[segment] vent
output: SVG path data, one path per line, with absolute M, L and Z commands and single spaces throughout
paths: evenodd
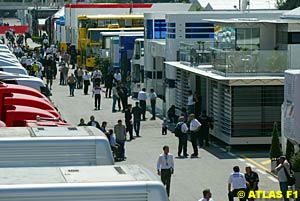
M 75 127 L 68 127 L 68 130 L 72 131 L 76 131 L 79 130 Z
M 44 131 L 46 129 L 42 127 L 37 127 L 37 130 L 42 131 Z
M 120 174 L 126 174 L 124 170 L 119 166 L 115 167 L 114 167 L 116 171 Z
M 79 169 L 69 169 L 68 172 L 79 172 Z

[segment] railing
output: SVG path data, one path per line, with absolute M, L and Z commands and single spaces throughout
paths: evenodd
M 199 43 L 192 44 L 180 43 L 180 63 L 193 67 L 201 66 L 206 65 L 210 65 L 214 73 L 220 74 L 226 76 L 236 76 L 248 74 L 246 75 L 248 76 L 266 75 L 271 76 L 281 76 L 288 67 L 288 52 L 283 50 L 265 50 L 245 51 L 241 51 L 225 50 L 214 48 L 212 43 L 204 45 L 203 44 L 199 46 Z
M 225 76 L 242 74 L 253 75 L 283 75 L 284 71 L 288 68 L 288 55 L 287 51 L 267 50 L 245 51 L 226 51 L 222 50 L 212 49 L 211 53 L 212 53 L 211 59 L 214 71 L 217 73 L 225 75 Z

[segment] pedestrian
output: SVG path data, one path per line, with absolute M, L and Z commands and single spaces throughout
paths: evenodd
M 77 71 L 77 89 L 82 89 L 82 85 L 83 75 L 84 73 L 82 68 L 79 68 Z
M 140 124 L 142 113 L 143 112 L 140 106 L 139 107 L 139 102 L 136 102 L 135 105 L 136 106 L 132 108 L 132 112 L 134 119 L 133 117 L 134 121 L 133 119 L 133 125 L 136 136 L 136 137 L 140 137 Z
M 247 194 L 246 187 L 246 182 L 244 174 L 240 173 L 240 171 L 239 166 L 234 166 L 233 169 L 234 172 L 230 174 L 228 181 L 228 197 L 229 201 L 234 201 L 234 197 L 239 197 L 239 200 L 242 201 L 246 201 Z M 243 197 L 241 197 L 241 194 L 246 195 Z
M 189 130 L 187 125 L 184 121 L 184 116 L 183 118 L 182 116 L 178 118 L 178 122 L 175 128 L 175 130 L 178 129 L 179 133 L 178 135 L 177 133 L 178 141 L 178 157 L 181 157 L 181 154 L 183 150 L 183 156 L 186 157 L 190 154 L 187 153 L 187 136 L 188 130 Z M 195 151 L 194 152 L 195 154 Z
M 38 79 L 39 77 L 42 81 L 43 79 L 43 75 L 41 69 L 39 69 L 39 70 L 35 72 L 35 75 Z
M 188 91 L 187 106 L 187 113 L 190 114 L 194 114 L 195 110 L 195 101 L 194 96 L 191 90 Z
M 105 95 L 107 99 L 108 97 L 111 98 L 111 93 L 113 85 L 114 75 L 113 77 L 113 72 L 111 71 L 106 75 L 105 80 L 105 86 L 106 88 Z
M 203 191 L 203 198 L 202 198 L 198 201 L 213 201 L 212 197 L 211 199 L 212 195 L 210 191 L 210 189 L 206 189 L 204 190 Z
M 167 114 L 167 115 L 170 121 L 170 123 L 176 123 L 176 109 L 175 105 L 173 105 L 168 109 Z
M 257 191 L 258 189 L 259 177 L 257 173 L 253 171 L 252 170 L 251 166 L 247 166 L 245 169 L 246 173 L 245 172 L 246 186 L 247 192 L 252 191 Z M 254 198 L 248 198 L 248 201 L 254 201 Z
M 114 75 L 114 80 L 116 84 L 121 83 L 122 79 L 122 76 L 119 69 L 116 69 Z
M 124 111 L 124 107 L 126 110 L 128 103 L 128 90 L 125 84 L 126 83 L 121 83 L 120 85 L 122 92 L 122 96 L 120 96 L 121 101 L 122 103 L 123 109 Z
M 68 65 L 65 65 L 64 63 L 63 70 L 63 76 L 65 81 L 64 84 L 65 86 L 67 83 L 67 81 L 69 69 Z
M 288 161 L 287 161 L 285 156 L 282 156 L 278 159 L 279 163 L 275 169 L 277 173 L 280 189 L 282 193 L 284 200 L 285 201 L 289 201 L 289 198 L 286 198 L 286 193 L 288 190 L 288 181 L 287 176 L 291 175 L 290 174 L 290 165 Z
M 117 144 L 119 144 L 121 148 L 121 157 L 122 159 L 126 159 L 125 154 L 125 149 L 126 133 L 126 129 L 124 125 L 122 124 L 122 120 L 118 120 L 117 124 L 114 127 L 114 132 L 116 136 L 116 140 Z
M 92 116 L 94 115 L 90 116 L 90 121 L 86 124 L 89 126 L 93 126 L 99 129 L 100 129 L 100 125 L 98 121 L 96 121 L 94 116 Z
M 84 95 L 88 95 L 88 90 L 90 83 L 90 73 L 89 75 L 88 71 L 85 71 L 84 75 L 83 76 L 84 91 Z
M 118 103 L 119 104 L 121 105 L 122 102 L 122 112 L 124 113 L 127 106 L 127 102 L 126 104 L 127 98 L 125 93 L 127 92 L 124 92 L 122 83 L 119 83 L 117 87 L 118 95 L 119 96 Z
M 140 91 L 139 91 L 138 95 L 138 99 L 140 103 L 140 107 L 142 108 L 143 114 L 142 112 L 144 122 L 146 119 L 146 115 L 145 117 L 146 111 L 146 102 L 147 98 L 146 89 L 144 88 Z
M 162 127 L 162 135 L 167 135 L 168 125 L 168 120 L 165 118 L 163 118 Z
M 174 174 L 174 166 L 173 155 L 169 153 L 169 146 L 165 145 L 163 148 L 163 153 L 161 154 L 160 155 L 157 162 L 157 174 L 162 177 L 161 178 L 162 183 L 166 186 L 166 190 L 169 198 L 170 194 L 170 191 L 171 175 Z
M 153 88 L 151 89 L 150 90 L 150 97 L 149 95 L 151 108 L 152 113 L 152 117 L 151 120 L 155 120 L 156 116 L 156 103 L 157 95 L 154 90 Z
M 96 84 L 100 85 L 101 84 L 102 72 L 98 69 L 100 68 L 95 68 L 95 72 L 94 70 L 92 77 L 93 83 L 93 88 Z
M 74 97 L 74 92 L 76 85 L 77 80 L 76 79 L 73 73 L 68 77 L 67 82 L 69 86 L 69 90 L 71 98 L 72 97 Z
M 126 109 L 125 110 L 125 119 L 126 131 L 129 132 L 130 138 L 130 140 L 133 140 L 134 139 L 133 135 L 133 131 L 132 116 L 132 105 L 130 104 L 128 104 Z
M 49 88 L 50 85 L 50 90 L 52 90 L 53 78 L 53 72 L 51 68 L 52 67 L 47 67 L 45 74 L 46 74 L 46 83 Z
M 201 124 L 202 125 L 200 130 L 199 141 L 200 147 L 203 147 L 204 145 L 204 140 L 205 142 L 205 146 L 208 147 L 209 147 L 209 129 L 213 123 L 212 118 L 211 118 L 206 114 L 206 110 L 203 110 L 201 116 L 199 117 L 199 121 Z
M 128 92 L 127 96 L 131 96 L 131 80 L 132 80 L 131 76 L 131 72 L 128 71 L 127 73 L 126 80 L 126 85 Z
M 59 65 L 60 78 L 60 82 L 59 85 L 64 85 L 65 84 L 64 71 L 65 63 L 64 62 L 60 62 Z
M 116 112 L 115 106 L 117 101 L 118 101 L 119 97 L 119 96 L 116 84 L 114 83 L 112 88 L 113 100 L 112 107 L 112 111 L 113 113 Z M 119 111 L 120 109 L 120 104 L 119 106 Z
M 188 119 L 188 114 L 186 108 L 183 107 L 181 110 L 181 112 L 180 116 L 183 116 L 185 120 L 186 123 Z
M 92 96 L 94 96 L 94 101 L 95 109 L 93 110 L 100 110 L 101 100 L 101 94 L 102 90 L 100 86 L 98 85 L 100 84 L 96 84 L 94 88 L 93 87 L 93 92 Z
M 190 114 L 189 118 L 190 120 L 190 128 L 191 140 L 193 148 L 194 153 L 190 156 L 195 157 L 199 156 L 198 155 L 198 147 L 197 147 L 199 132 L 201 127 L 201 123 L 196 119 L 194 114 Z
M 104 120 L 101 124 L 100 130 L 104 133 L 106 134 L 107 132 L 106 128 L 107 126 L 107 122 L 105 121 Z
M 80 120 L 80 123 L 76 126 L 87 126 L 87 125 L 82 117 Z

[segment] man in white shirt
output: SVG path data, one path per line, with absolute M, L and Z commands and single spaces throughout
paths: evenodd
M 210 189 L 206 189 L 204 190 L 203 191 L 203 198 L 202 198 L 198 201 L 213 201 L 212 197 L 211 199 L 212 195 L 210 191 Z
M 138 99 L 140 103 L 140 107 L 141 107 L 143 111 L 142 116 L 143 114 L 143 119 L 145 122 L 146 118 L 145 116 L 146 112 L 146 103 L 147 97 L 146 90 L 144 87 L 138 94 Z
M 197 144 L 198 146 L 198 141 L 201 124 L 196 118 L 194 114 L 192 114 L 189 116 L 190 120 L 190 124 L 191 140 L 192 144 L 194 153 L 190 156 L 195 157 L 199 156 L 198 155 L 198 149 Z
M 102 73 L 97 67 L 93 73 L 92 77 L 93 81 L 93 87 L 98 84 L 99 86 L 101 83 Z
M 120 71 L 121 70 L 116 70 L 116 72 L 114 74 L 114 79 L 116 83 L 120 83 L 122 81 L 122 77 Z
M 187 102 L 188 100 L 187 105 L 187 110 L 188 114 L 194 114 L 195 112 L 195 105 L 194 96 L 191 90 L 188 91 L 188 95 Z
M 244 174 L 240 173 L 240 171 L 239 166 L 234 166 L 233 169 L 234 172 L 229 176 L 228 183 L 228 197 L 229 201 L 234 201 L 234 197 L 239 197 L 239 200 L 242 201 L 246 201 L 247 196 L 246 189 L 246 180 Z M 246 195 L 243 197 L 241 197 L 241 195 Z M 231 185 L 232 187 L 233 190 L 231 190 Z
M 155 111 L 156 107 L 156 101 L 157 95 L 154 90 L 153 88 L 151 89 L 150 90 L 150 97 L 149 95 L 151 107 L 152 112 L 152 116 L 151 120 L 155 120 L 156 116 L 156 109 Z
M 169 197 L 170 193 L 170 188 L 171 176 L 174 172 L 174 166 L 173 155 L 169 153 L 169 146 L 165 145 L 163 148 L 163 153 L 161 154 L 160 155 L 157 162 L 157 173 L 160 177 L 161 175 L 161 180 L 166 187 L 166 190 Z

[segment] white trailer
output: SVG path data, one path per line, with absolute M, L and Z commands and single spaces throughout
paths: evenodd
M 2 168 L 0 172 L 0 200 L 11 201 L 63 201 L 138 201 L 167 201 L 168 199 L 165 189 L 160 180 L 148 170 L 137 165 L 124 165 L 120 166 L 92 166 L 70 167 L 16 168 Z
M 37 127 L 33 128 L 27 127 L 12 127 L 0 128 L 0 168 L 11 167 L 39 167 L 62 166 L 76 166 L 99 165 L 113 165 L 114 161 L 109 143 L 105 135 L 98 129 L 94 127 Z

